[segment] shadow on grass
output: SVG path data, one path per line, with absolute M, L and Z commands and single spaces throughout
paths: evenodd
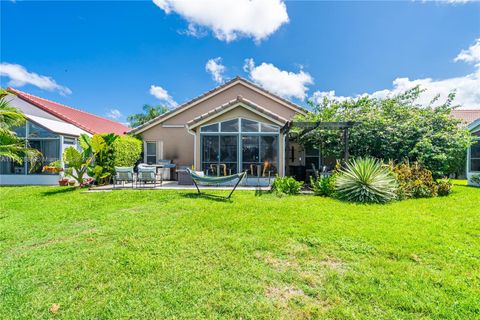
M 202 194 L 194 193 L 183 193 L 181 196 L 185 198 L 192 199 L 206 199 L 218 202 L 223 202 L 227 203 L 232 202 L 233 198 L 228 199 L 226 196 L 222 196 L 206 193 L 200 193 Z
M 271 195 L 274 193 L 270 190 L 263 190 L 260 188 L 256 188 L 255 191 L 255 195 L 256 197 L 260 197 L 264 195 Z
M 76 188 L 74 187 L 63 187 L 65 188 L 61 188 L 53 190 L 42 192 L 42 195 L 46 196 L 50 196 L 52 195 L 68 193 L 76 190 Z

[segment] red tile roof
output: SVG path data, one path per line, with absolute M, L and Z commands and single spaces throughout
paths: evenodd
M 19 98 L 55 116 L 92 134 L 103 133 L 113 133 L 121 135 L 125 134 L 130 128 L 118 122 L 89 113 L 61 104 L 42 98 L 12 88 L 8 88 L 7 91 L 14 94 Z
M 464 109 L 462 110 L 456 109 L 451 112 L 452 116 L 460 120 L 461 120 L 463 125 L 468 125 L 474 122 L 475 120 L 480 119 L 480 109 Z

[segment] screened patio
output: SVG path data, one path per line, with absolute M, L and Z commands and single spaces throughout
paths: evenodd
M 273 177 L 278 173 L 279 169 L 280 146 L 279 145 L 280 127 L 275 125 L 265 123 L 244 118 L 238 118 L 230 120 L 210 124 L 200 127 L 201 170 L 205 175 L 224 176 L 246 171 L 249 178 L 266 178 Z

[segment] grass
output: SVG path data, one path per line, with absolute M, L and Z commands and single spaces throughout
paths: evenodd
M 231 202 L 199 197 L 188 191 L 117 191 L 106 193 L 85 193 L 67 188 L 51 187 L 30 187 L 0 188 L 0 319 L 114 319 L 193 318 L 272 319 L 276 318 L 377 319 L 472 319 L 480 317 L 480 189 L 456 185 L 453 194 L 445 198 L 411 200 L 383 205 L 357 205 L 314 196 L 295 196 L 278 198 L 272 195 L 256 195 L 251 192 L 236 192 Z

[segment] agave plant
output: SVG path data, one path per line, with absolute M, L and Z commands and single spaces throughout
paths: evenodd
M 372 158 L 359 158 L 346 164 L 346 168 L 340 170 L 340 174 L 337 178 L 336 183 L 338 197 L 345 200 L 363 203 L 383 203 L 396 199 L 396 193 L 397 183 L 393 174 L 389 168 L 380 161 Z

